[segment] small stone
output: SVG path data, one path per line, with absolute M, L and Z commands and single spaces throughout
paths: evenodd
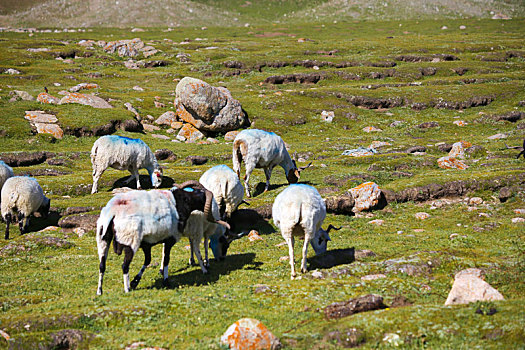
M 525 215 L 525 209 L 515 209 L 512 211 L 516 214 L 521 215 Z
M 427 213 L 423 212 L 419 212 L 415 214 L 415 216 L 417 219 L 424 220 L 430 217 L 431 216 Z
M 448 27 L 446 26 L 442 26 L 441 29 L 444 30 L 448 29 Z
M 335 116 L 335 113 L 332 111 L 327 111 L 323 110 L 321 113 L 321 117 L 323 121 L 331 123 L 333 120 Z
M 370 275 L 366 275 L 361 277 L 361 280 L 366 281 L 370 281 L 378 279 L 386 278 L 387 276 L 383 274 L 374 274 Z
M 70 92 L 77 92 L 83 89 L 94 89 L 99 88 L 99 85 L 94 83 L 81 83 L 69 89 Z
M 458 121 L 454 121 L 453 124 L 454 124 L 461 127 L 468 125 L 469 124 L 462 120 L 456 120 Z
M 461 271 L 456 274 L 454 282 L 445 304 L 446 305 L 467 304 L 471 302 L 482 301 L 487 301 L 504 300 L 504 296 L 486 282 L 478 277 L 478 272 L 470 271 Z
M 368 148 L 370 148 L 377 149 L 382 147 L 389 146 L 392 144 L 388 142 L 378 141 L 372 141 Z
M 320 279 L 324 278 L 324 276 L 322 272 L 318 270 L 316 270 L 312 272 L 311 275 L 314 278 Z
M 484 203 L 483 199 L 479 197 L 471 197 L 469 201 L 469 205 L 480 205 Z
M 378 185 L 373 182 L 365 182 L 360 185 L 349 190 L 353 197 L 355 202 L 352 212 L 358 212 L 372 208 L 379 203 L 382 194 L 381 190 Z
M 59 120 L 54 115 L 47 113 L 43 111 L 26 111 L 25 114 L 24 118 L 34 123 L 55 123 Z
M 34 97 L 27 92 L 26 91 L 14 90 L 8 95 L 13 96 L 13 98 L 9 101 L 11 102 L 19 100 L 30 101 L 34 101 L 35 99 Z
M 395 347 L 398 347 L 404 344 L 404 342 L 403 340 L 398 334 L 394 333 L 386 333 L 383 338 L 383 342 L 387 343 Z
M 439 167 L 445 169 L 455 169 L 464 170 L 468 168 L 468 167 L 465 163 L 458 159 L 454 157 L 449 156 L 445 156 L 438 159 L 437 162 Z
M 181 141 L 185 141 L 188 143 L 193 143 L 198 141 L 199 140 L 204 138 L 204 134 L 192 125 L 190 124 L 184 124 L 182 128 L 180 130 L 177 136 L 177 139 Z
M 177 116 L 175 112 L 171 111 L 164 112 L 166 113 L 161 114 L 157 120 L 155 120 L 155 123 L 161 125 L 167 125 L 171 126 L 173 122 L 176 122 L 177 120 Z
M 133 90 L 137 91 L 141 91 L 141 92 L 145 90 L 141 87 L 137 85 L 135 86 L 133 86 Z
M 38 133 L 43 133 L 50 134 L 57 139 L 62 139 L 64 134 L 63 130 L 57 124 L 39 123 L 34 123 L 34 127 L 35 126 Z
M 384 220 L 379 219 L 375 219 L 375 220 L 370 221 L 367 223 L 379 226 L 382 226 L 384 224 Z
M 382 130 L 373 126 L 369 126 L 367 127 L 366 127 L 362 129 L 363 131 L 368 133 L 373 132 L 381 132 Z
M 39 231 L 37 231 L 41 233 L 46 232 L 57 231 L 61 228 L 57 226 L 49 226 Z
M 488 137 L 489 140 L 494 140 L 507 138 L 508 136 L 506 134 L 502 133 L 499 133 Z
M 256 230 L 249 231 L 248 238 L 251 242 L 259 240 L 263 240 L 263 239 Z
M 460 235 L 456 233 L 452 233 L 449 237 L 450 240 L 451 238 L 451 240 L 459 236 Z
M 160 129 L 161 128 L 155 125 L 144 123 L 142 123 L 143 127 L 146 132 L 150 132 L 159 131 Z
M 234 131 L 230 131 L 226 133 L 224 137 L 225 141 L 234 141 L 236 137 L 239 133 L 241 131 L 236 130 Z
M 181 127 L 182 129 L 183 124 L 182 122 L 176 121 L 177 122 L 173 122 L 170 124 L 172 129 L 179 130 Z
M 461 25 L 460 24 L 459 29 L 462 30 L 466 29 L 466 26 L 465 25 Z
M 424 128 L 422 129 L 431 128 L 439 127 L 439 123 L 434 121 L 430 121 L 432 122 L 425 122 L 418 125 L 416 126 L 419 128 Z
M 157 134 L 151 134 L 151 136 L 156 138 L 166 140 L 170 140 L 170 137 L 165 135 Z
M 218 144 L 219 142 L 220 141 L 214 138 L 209 137 L 209 138 L 206 139 L 207 142 L 211 144 Z
M 167 106 L 163 103 L 158 101 L 154 101 L 154 104 L 156 108 L 164 108 Z
M 80 227 L 77 227 L 73 229 L 73 232 L 79 236 L 77 237 L 83 237 L 86 232 L 87 232 L 84 228 Z
M 11 68 L 10 68 L 6 70 L 5 69 L 4 73 L 12 75 L 16 75 L 21 74 L 21 72 L 15 69 Z
M 259 294 L 271 291 L 270 287 L 268 285 L 262 284 L 257 284 L 255 285 L 254 286 L 254 292 L 255 294 Z
M 45 92 L 41 92 L 37 97 L 37 101 L 42 103 L 53 104 L 58 104 L 60 101 L 61 100 Z
M 512 218 L 511 221 L 511 222 L 515 224 L 517 223 L 521 223 L 525 222 L 525 218 L 517 217 L 516 218 Z
M 279 262 L 289 261 L 287 260 L 289 260 L 289 256 L 282 256 L 279 258 Z
M 423 229 L 414 229 L 413 232 L 417 233 L 421 233 L 426 231 Z

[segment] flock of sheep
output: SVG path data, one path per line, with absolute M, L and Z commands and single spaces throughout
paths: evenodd
M 232 214 L 243 201 L 244 192 L 250 198 L 249 183 L 250 175 L 255 168 L 263 168 L 266 176 L 266 193 L 273 168 L 278 165 L 283 168 L 290 185 L 277 196 L 272 207 L 272 216 L 288 246 L 292 280 L 296 277 L 293 248 L 295 237 L 305 237 L 302 252 L 301 272 L 305 273 L 308 244 L 312 244 L 316 255 L 326 251 L 331 225 L 324 231 L 321 226 L 326 216 L 325 203 L 316 189 L 310 185 L 297 184 L 302 168 L 298 168 L 290 156 L 281 137 L 273 133 L 255 129 L 247 129 L 239 133 L 233 142 L 233 170 L 225 165 L 218 165 L 205 172 L 198 181 L 191 180 L 179 185 L 175 184 L 170 190 L 158 190 L 142 191 L 138 171 L 143 168 L 147 169 L 153 186 L 158 189 L 162 181 L 162 171 L 152 151 L 142 140 L 112 135 L 99 138 L 94 144 L 91 151 L 91 160 L 93 167 L 93 182 L 92 193 L 97 193 L 100 176 L 108 167 L 131 172 L 128 183 L 136 179 L 137 190 L 116 194 L 101 211 L 96 230 L 96 238 L 100 263 L 97 295 L 103 294 L 102 287 L 108 253 L 111 241 L 118 256 L 124 253 L 124 261 L 122 266 L 125 292 L 136 288 L 146 268 L 151 262 L 151 247 L 163 242 L 163 254 L 160 272 L 165 284 L 168 277 L 168 269 L 171 247 L 184 236 L 189 239 L 191 250 L 190 264 L 194 264 L 194 254 L 203 273 L 209 268 L 208 245 L 218 261 L 223 259 L 232 240 L 238 237 L 230 233 L 229 220 Z M 27 233 L 30 215 L 37 212 L 44 216 L 48 214 L 50 203 L 37 181 L 30 177 L 15 176 L 9 166 L 0 160 L 1 215 L 6 224 L 5 240 L 9 238 L 9 223 L 18 221 L 21 234 Z M 131 282 L 129 278 L 129 266 L 139 247 L 143 250 L 145 258 L 143 266 Z M 242 161 L 245 165 L 244 188 L 240 180 Z M 204 238 L 205 255 L 203 260 L 200 250 L 200 244 Z

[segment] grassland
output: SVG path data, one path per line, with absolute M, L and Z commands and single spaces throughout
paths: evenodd
M 171 108 L 177 79 L 190 75 L 228 88 L 248 113 L 254 127 L 279 133 L 297 156 L 314 165 L 303 173 L 301 181 L 318 187 L 324 196 L 338 195 L 366 180 L 376 181 L 383 189 L 394 191 L 461 180 L 515 179 L 511 197 L 503 204 L 498 198 L 498 188 L 481 188 L 439 207 L 430 201 L 390 203 L 385 209 L 357 216 L 329 215 L 325 221 L 344 228 L 334 233 L 328 249 L 355 247 L 374 251 L 374 255 L 343 266 L 322 270 L 323 278 L 313 278 L 312 273 L 290 282 L 288 262 L 278 260 L 288 252 L 274 226 L 254 227 L 263 233 L 263 241 L 236 240 L 225 262 L 212 262 L 209 275 L 203 276 L 198 267 L 187 266 L 188 251 L 184 240 L 173 248 L 168 288 L 163 288 L 157 266 L 147 270 L 137 291 L 122 293 L 121 258 L 110 254 L 103 297 L 95 297 L 98 263 L 93 230 L 81 237 L 68 231 L 35 232 L 21 237 L 15 227 L 9 241 L 0 240 L 0 328 L 12 336 L 10 345 L 0 338 L 0 348 L 35 348 L 51 344 L 53 334 L 62 329 L 80 329 L 85 339 L 80 348 L 123 348 L 137 341 L 164 348 L 219 349 L 219 337 L 231 323 L 244 316 L 260 319 L 290 349 L 334 349 L 342 346 L 324 338 L 331 331 L 356 327 L 364 333 L 363 348 L 386 348 L 394 346 L 382 341 L 385 333 L 398 333 L 405 348 L 523 348 L 525 253 L 523 223 L 511 223 L 515 209 L 525 208 L 523 186 L 519 179 L 525 171 L 524 159 L 514 159 L 518 151 L 505 149 L 505 145 L 520 146 L 525 135 L 524 122 L 497 121 L 497 117 L 516 110 L 524 112 L 525 80 L 524 20 L 447 20 L 348 22 L 294 25 L 280 24 L 227 28 L 152 28 L 136 34 L 126 29 L 96 29 L 72 33 L 0 33 L 0 69 L 17 68 L 21 75 L 0 74 L 1 152 L 50 151 L 66 161 L 61 167 L 44 164 L 14 168 L 16 174 L 50 168 L 65 172 L 60 176 L 37 176 L 59 214 L 74 206 L 95 207 L 94 214 L 109 200 L 114 182 L 128 174 L 110 169 L 103 175 L 100 193 L 90 196 L 91 166 L 88 153 L 96 138 L 66 135 L 62 140 L 33 135 L 23 113 L 27 110 L 45 110 L 55 113 L 62 127 L 89 127 L 132 116 L 122 104 L 130 101 L 142 116 L 157 116 Z M 198 177 L 211 166 L 224 163 L 231 166 L 231 146 L 222 135 L 213 135 L 221 142 L 207 145 L 177 143 L 140 134 L 118 131 L 120 135 L 142 138 L 154 150 L 168 147 L 179 158 L 163 163 L 165 175 L 177 182 Z M 443 307 L 455 273 L 466 267 L 482 267 L 487 273 L 486 280 L 506 297 L 506 301 L 490 303 L 498 312 L 491 316 L 475 313 L 481 304 L 452 307 Z M 46 86 L 52 95 L 84 81 L 100 85 L 95 93 L 113 102 L 112 111 L 74 105 L 47 106 L 33 101 L 9 102 L 11 90 L 24 90 L 35 96 Z M 162 51 L 147 60 L 166 60 L 168 66 L 130 70 L 123 66 L 124 58 L 77 45 L 82 38 L 107 41 L 139 37 Z M 381 294 L 388 305 L 401 294 L 413 305 L 358 314 L 335 321 L 326 321 L 321 310 L 328 304 L 371 293 Z M 436 159 L 447 154 L 439 150 L 439 143 L 452 143 L 463 140 L 483 148 L 467 156 L 468 170 L 443 170 L 436 166 Z M 255 171 L 251 179 L 256 195 L 251 201 L 251 209 L 269 205 L 287 182 L 280 168 L 275 170 L 270 191 L 262 194 L 263 171 Z M 271 75 L 320 73 L 323 78 L 316 84 L 264 84 Z M 351 96 L 403 100 L 397 108 L 363 109 L 349 102 Z M 340 155 L 346 149 L 367 146 L 374 140 L 392 143 L 372 157 L 352 158 Z M 452 104 L 487 97 L 493 100 L 486 105 L 458 109 L 438 108 L 439 100 Z M 429 260 L 434 267 L 412 277 L 396 269 L 399 264 L 428 265 Z M 457 57 L 454 61 L 405 62 L 399 56 L 442 58 L 443 54 Z M 211 159 L 205 165 L 193 166 L 184 158 L 190 155 L 204 155 Z M 469 212 L 463 197 L 480 196 L 485 202 Z M 319 116 L 324 109 L 336 112 L 333 123 L 325 123 Z M 426 154 L 416 155 L 404 152 L 411 146 L 426 146 Z M 70 245 L 44 244 L 43 236 L 66 240 Z M 387 278 L 365 282 L 361 276 L 383 272 Z M 223 63 L 234 59 L 246 65 L 237 72 Z M 319 70 L 292 62 L 317 59 Z M 344 69 L 318 62 L 357 62 Z M 288 62 L 284 67 L 254 67 L 265 62 Z M 418 128 L 419 123 L 438 121 L 438 128 Z M 49 221 L 33 220 L 34 230 L 57 221 Z M 73 64 L 54 59 L 58 55 L 69 56 L 73 52 Z M 423 222 L 413 216 L 423 210 L 432 216 Z M 395 67 L 373 67 L 368 63 L 395 62 Z M 143 256 L 138 252 L 131 274 L 138 270 Z M 254 293 L 256 284 L 267 284 L 269 291 Z M 154 265 L 161 259 L 160 246 L 153 250 Z M 367 134 L 361 129 L 370 125 L 383 131 Z M 421 75 L 422 68 L 437 68 L 435 75 Z M 169 107 L 154 108 L 155 95 Z M 488 136 L 504 132 L 506 139 L 488 140 Z M 384 220 L 382 227 L 369 224 L 371 218 Z M 190 54 L 190 62 L 180 62 L 179 53 Z M 27 52 L 27 48 L 49 48 L 48 52 Z M 468 123 L 463 128 L 452 124 L 458 119 Z M 425 104 L 427 109 L 410 108 L 415 103 Z M 462 76 L 455 72 L 457 68 L 468 68 Z M 135 84 L 145 88 L 143 92 L 132 90 Z M 156 133 L 173 137 L 164 129 Z

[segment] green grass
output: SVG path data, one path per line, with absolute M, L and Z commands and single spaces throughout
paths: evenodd
M 491 54 L 504 56 L 509 50 L 525 53 L 523 19 L 503 21 L 468 19 L 440 20 L 287 24 L 224 28 L 210 26 L 206 29 L 180 27 L 166 33 L 162 27 L 135 34 L 126 29 L 96 29 L 80 33 L 0 33 L 0 68 L 14 68 L 23 72 L 18 77 L 0 73 L 1 152 L 49 151 L 68 161 L 64 166 L 39 165 L 15 168 L 15 174 L 53 168 L 69 174 L 36 177 L 56 208 L 62 211 L 73 206 L 103 207 L 111 197 L 112 183 L 128 174 L 110 168 L 101 178 L 100 193 L 89 195 L 92 179 L 89 152 L 96 137 L 65 136 L 62 140 L 33 135 L 24 115 L 26 110 L 45 110 L 56 115 L 62 127 L 90 127 L 133 117 L 123 104 L 130 101 L 142 116 L 157 116 L 172 108 L 176 79 L 189 75 L 229 89 L 248 113 L 254 127 L 278 132 L 296 155 L 314 164 L 302 174 L 301 180 L 323 191 L 323 197 L 344 193 L 351 187 L 370 179 L 385 189 L 397 191 L 418 186 L 463 181 L 518 177 L 525 172 L 524 159 L 514 159 L 518 151 L 505 149 L 505 145 L 520 146 L 525 135 L 524 122 L 495 122 L 490 116 L 525 109 L 517 104 L 525 99 L 525 58 L 513 57 L 504 62 L 488 62 L 480 59 Z M 163 288 L 158 270 L 162 247 L 153 248 L 153 265 L 145 273 L 137 291 L 123 294 L 120 257 L 110 253 L 103 296 L 95 297 L 98 274 L 98 262 L 94 231 L 81 237 L 63 230 L 20 235 L 14 226 L 10 241 L 0 240 L 0 328 L 10 334 L 16 347 L 37 348 L 39 344 L 49 344 L 54 333 L 62 329 L 78 329 L 94 336 L 81 345 L 86 348 L 123 348 L 137 341 L 165 348 L 220 349 L 219 338 L 231 323 L 244 316 L 260 319 L 289 349 L 335 349 L 339 346 L 323 339 L 329 331 L 358 327 L 366 337 L 362 348 L 389 348 L 382 339 L 386 333 L 399 333 L 403 348 L 522 348 L 525 340 L 523 303 L 525 268 L 523 223 L 511 224 L 515 208 L 525 208 L 524 189 L 520 186 L 506 203 L 499 203 L 497 190 L 484 188 L 465 196 L 481 196 L 486 203 L 469 212 L 464 201 L 433 209 L 431 202 L 390 203 L 385 209 L 360 216 L 328 215 L 325 224 L 342 225 L 343 229 L 333 233 L 329 248 L 371 249 L 377 256 L 321 271 L 326 278 L 316 279 L 309 274 L 291 282 L 288 262 L 278 260 L 288 252 L 271 220 L 270 227 L 253 227 L 264 233 L 262 241 L 250 242 L 245 237 L 233 243 L 224 262 L 211 262 L 210 275 L 203 276 L 198 267 L 189 267 L 185 239 L 173 247 L 168 288 Z M 162 162 L 164 174 L 177 182 L 197 178 L 211 166 L 224 163 L 230 166 L 231 142 L 216 134 L 219 144 L 202 145 L 178 143 L 144 134 L 116 131 L 120 135 L 142 138 L 153 150 L 167 148 L 177 154 L 177 161 Z M 98 47 L 90 51 L 75 44 L 82 39 L 114 40 L 139 37 L 162 51 L 150 58 L 170 61 L 169 66 L 128 71 L 122 64 L 123 58 L 105 53 Z M 506 301 L 450 307 L 443 306 L 457 270 L 477 266 L 487 270 L 486 280 L 506 297 Z M 111 101 L 115 109 L 101 110 L 79 105 L 43 105 L 34 101 L 9 102 L 11 90 L 24 90 L 36 97 L 46 86 L 53 96 L 81 82 L 94 82 L 101 86 L 92 92 Z M 322 310 L 328 304 L 371 293 L 381 294 L 389 306 L 395 296 L 405 295 L 414 305 L 358 314 L 335 321 L 325 320 Z M 292 62 L 305 59 L 334 62 L 396 62 L 394 77 L 371 79 L 368 74 L 389 69 L 362 65 L 339 69 L 327 66 L 316 70 L 299 66 L 253 69 L 255 64 L 275 61 Z M 437 149 L 440 142 L 453 143 L 463 139 L 484 149 L 466 157 L 467 171 L 438 169 L 435 161 L 446 154 Z M 250 202 L 252 208 L 270 204 L 287 183 L 281 168 L 274 170 L 270 192 L 260 193 L 265 174 L 259 169 L 252 174 L 251 185 L 257 195 Z M 481 95 L 495 98 L 489 105 L 458 110 L 429 108 L 418 111 L 409 108 L 412 102 L 464 101 Z M 384 110 L 370 110 L 356 107 L 338 96 L 401 97 L 409 104 Z M 273 85 L 261 83 L 270 75 L 323 72 L 326 78 L 314 85 L 291 84 Z M 341 155 L 342 150 L 369 145 L 374 139 L 391 143 L 373 157 L 351 158 Z M 385 261 L 394 259 L 416 265 L 433 263 L 432 273 L 409 277 Z M 432 56 L 436 54 L 454 54 L 460 60 L 410 63 L 394 60 L 399 55 Z M 224 76 L 224 61 L 241 60 L 251 71 L 235 76 Z M 71 51 L 94 52 L 69 64 L 55 59 L 53 53 Z M 287 12 L 276 2 L 264 9 L 255 1 L 252 6 L 238 11 Z M 71 241 L 71 247 L 54 247 L 41 242 L 46 235 Z M 191 166 L 185 157 L 200 154 L 211 158 L 205 165 Z M 422 85 L 365 89 L 365 85 L 418 82 Z M 417 144 L 428 148 L 425 155 L 405 154 L 406 149 Z M 324 123 L 319 116 L 324 109 L 335 111 L 334 123 Z M 498 312 L 492 316 L 476 314 L 477 307 L 495 307 Z M 138 271 L 144 255 L 138 253 L 131 266 L 131 275 Z M 385 279 L 363 282 L 362 275 L 384 273 Z M 438 68 L 434 76 L 418 76 L 421 67 Z M 360 75 L 362 80 L 344 80 L 336 72 Z M 416 125 L 437 120 L 438 128 L 420 129 Z M 256 295 L 255 284 L 268 284 L 270 291 Z M 179 62 L 177 53 L 190 53 L 190 63 Z M 426 220 L 417 220 L 414 215 L 422 210 L 432 215 Z M 26 48 L 47 47 L 51 52 L 31 53 Z M 376 126 L 384 131 L 365 134 L 363 127 Z M 495 133 L 507 133 L 506 140 L 488 140 Z M 466 75 L 458 76 L 452 68 L 468 67 Z M 155 95 L 168 107 L 154 108 Z M 384 220 L 382 227 L 367 223 L 375 218 Z M 314 52 L 339 50 L 333 57 Z M 469 125 L 457 128 L 454 120 L 465 120 Z M 411 177 L 399 177 L 395 171 L 412 173 Z M 42 226 L 42 220 L 34 218 L 33 227 Z M 296 268 L 298 264 L 300 244 L 296 244 Z M 400 126 L 389 127 L 393 121 L 404 121 Z M 143 93 L 132 89 L 136 84 L 144 88 Z M 10 348 L 2 338 L 0 348 Z M 299 37 L 312 40 L 299 44 Z M 464 79 L 479 79 L 466 85 Z M 190 45 L 178 44 L 190 38 Z M 173 136 L 162 129 L 158 134 Z M 96 71 L 102 76 L 90 78 Z

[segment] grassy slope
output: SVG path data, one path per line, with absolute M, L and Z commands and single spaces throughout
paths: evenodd
M 410 22 L 360 22 L 296 26 L 286 25 L 222 29 L 209 26 L 208 30 L 181 28 L 168 33 L 157 29 L 135 34 L 125 30 L 99 30 L 83 33 L 0 34 L 0 67 L 20 69 L 27 79 L 1 74 L 0 112 L 5 121 L 0 126 L 8 135 L 0 140 L 1 151 L 42 150 L 65 153 L 71 159 L 69 176 L 37 178 L 58 208 L 104 205 L 111 196 L 110 184 L 127 174 L 109 169 L 104 175 L 101 193 L 88 196 L 91 174 L 88 153 L 95 138 L 66 137 L 58 142 L 32 136 L 23 116 L 24 110 L 45 108 L 56 112 L 63 125 L 92 125 L 93 121 L 128 115 L 122 103 L 130 101 L 143 114 L 159 115 L 166 110 L 153 108 L 154 95 L 166 103 L 172 100 L 176 79 L 188 75 L 228 87 L 250 115 L 255 126 L 280 133 L 295 153 L 311 152 L 315 167 L 304 172 L 303 180 L 323 190 L 333 186 L 326 183 L 328 178 L 371 174 L 380 186 L 396 190 L 429 183 L 523 173 L 523 160 L 513 159 L 514 152 L 500 150 L 505 144 L 520 145 L 525 132 L 510 122 L 476 122 L 482 113 L 489 115 L 510 112 L 525 98 L 524 58 L 512 58 L 505 62 L 484 62 L 478 57 L 515 50 L 523 51 L 523 19 L 508 21 L 472 20 L 449 20 Z M 161 288 L 156 266 L 146 272 L 138 291 L 123 295 L 119 256 L 110 255 L 103 297 L 94 297 L 98 272 L 94 231 L 80 238 L 68 234 L 72 249 L 44 248 L 33 239 L 19 236 L 14 228 L 10 242 L 0 241 L 0 249 L 14 243 L 30 250 L 1 257 L 0 268 L 0 327 L 24 344 L 43 342 L 57 329 L 76 328 L 95 334 L 91 347 L 120 348 L 143 339 L 148 345 L 175 348 L 218 348 L 218 339 L 230 323 L 241 317 L 259 318 L 291 348 L 336 347 L 322 340 L 327 331 L 356 327 L 365 332 L 365 347 L 384 347 L 383 334 L 398 331 L 408 347 L 421 348 L 424 343 L 431 348 L 518 347 L 525 340 L 523 304 L 523 224 L 511 224 L 512 209 L 524 207 L 523 191 L 504 204 L 497 203 L 492 192 L 478 192 L 490 205 L 468 213 L 463 203 L 430 210 L 430 204 L 394 204 L 372 215 L 386 222 L 380 228 L 367 223 L 372 219 L 329 215 L 326 221 L 345 227 L 332 235 L 331 249 L 352 247 L 374 250 L 378 256 L 346 266 L 350 272 L 318 281 L 309 277 L 289 282 L 289 264 L 278 260 L 287 253 L 279 233 L 265 234 L 262 242 L 235 241 L 225 262 L 212 264 L 210 276 L 203 276 L 198 268 L 186 266 L 188 253 L 184 242 L 174 247 L 169 290 Z M 333 74 L 335 69 L 321 68 L 329 77 L 315 85 L 259 85 L 268 75 L 315 71 L 303 67 L 265 68 L 235 77 L 222 77 L 223 61 L 235 59 L 251 65 L 263 61 L 314 59 L 330 61 L 386 61 L 400 54 L 429 55 L 443 53 L 458 55 L 461 61 L 430 63 L 396 63 L 400 77 L 346 81 Z M 75 48 L 80 39 L 113 40 L 138 36 L 163 51 L 154 58 L 171 60 L 171 66 L 136 71 L 108 63 L 123 61 L 98 49 L 92 57 L 77 59 L 70 65 L 54 60 L 50 55 L 26 52 L 28 47 L 48 47 L 57 51 Z M 487 281 L 504 293 L 507 301 L 494 304 L 499 312 L 493 316 L 477 315 L 474 306 L 443 308 L 455 271 L 474 265 L 488 269 Z M 43 106 L 35 102 L 8 103 L 8 92 L 13 89 L 25 90 L 35 95 L 47 86 L 52 94 L 86 80 L 100 84 L 99 95 L 116 99 L 112 112 L 81 106 Z M 377 97 L 401 96 L 421 103 L 438 98 L 453 101 L 488 95 L 496 97 L 491 105 L 458 111 L 429 108 L 419 112 L 404 106 L 384 111 L 360 109 L 332 95 L 336 92 Z M 152 149 L 169 148 L 180 157 L 177 161 L 164 163 L 167 175 L 178 181 L 198 178 L 203 171 L 222 161 L 218 160 L 192 168 L 183 158 L 195 154 L 219 157 L 229 154 L 232 147 L 221 138 L 218 145 L 185 145 L 143 136 Z M 415 303 L 410 307 L 359 314 L 337 321 L 325 321 L 318 308 L 367 293 L 382 294 L 389 304 L 394 296 L 402 294 Z M 465 140 L 484 147 L 488 153 L 477 154 L 467 160 L 471 168 L 463 172 L 439 169 L 433 163 L 442 155 L 433 144 Z M 431 260 L 438 265 L 430 276 L 414 277 L 386 270 L 385 259 L 403 259 L 419 263 Z M 367 145 L 374 140 L 388 141 L 393 145 L 372 158 L 356 159 L 339 156 L 344 149 Z M 271 203 L 286 181 L 279 168 L 272 177 L 273 189 L 252 199 L 252 207 Z M 407 82 L 416 80 L 423 84 L 418 87 L 387 87 L 371 90 L 361 88 L 367 84 Z M 425 156 L 415 156 L 401 153 L 411 145 L 432 145 Z M 386 69 L 358 66 L 337 70 L 362 75 Z M 421 66 L 439 68 L 435 76 L 411 79 Z M 321 110 L 334 110 L 337 116 L 332 124 L 324 124 L 319 117 Z M 387 279 L 363 283 L 359 277 L 371 273 L 387 273 Z M 414 176 L 400 179 L 392 174 L 395 166 L 404 165 Z M 344 178 L 334 193 L 341 193 L 362 180 Z M 439 121 L 440 128 L 421 130 L 413 126 L 426 121 Z M 339 50 L 335 56 L 305 55 L 304 51 Z M 267 283 L 272 292 L 253 294 L 254 284 Z M 191 64 L 179 63 L 175 55 L 180 52 L 191 53 Z M 500 131 L 510 135 L 506 140 L 489 141 L 487 137 Z M 414 213 L 427 210 L 433 217 L 424 221 L 415 220 Z M 385 131 L 369 135 L 361 130 L 371 124 Z M 485 78 L 483 83 L 464 85 L 462 78 Z M 265 179 L 261 170 L 253 173 L 252 186 Z M 458 77 L 450 68 L 469 67 L 467 74 Z M 132 265 L 132 273 L 138 270 L 143 256 L 140 252 Z M 470 124 L 462 129 L 452 124 L 458 117 Z M 50 166 L 15 168 L 16 173 Z M 185 38 L 207 38 L 179 46 Z M 160 260 L 160 246 L 153 251 L 154 263 Z M 405 123 L 395 129 L 388 126 L 395 119 Z M 102 72 L 102 78 L 86 78 L 90 72 Z M 344 117 L 349 111 L 359 116 L 357 120 Z M 307 120 L 305 125 L 293 125 L 299 117 Z M 133 85 L 143 86 L 145 92 L 132 91 Z M 457 240 L 448 239 L 453 232 L 461 234 Z M 78 159 L 71 158 L 72 152 L 83 152 Z M 477 233 L 474 226 L 490 227 Z M 218 50 L 202 50 L 208 46 L 219 46 Z M 65 236 L 60 232 L 39 235 Z M 479 217 L 479 212 L 489 213 L 490 217 Z M 301 37 L 313 40 L 298 44 Z M 285 35 L 259 36 L 273 32 Z M 342 266 L 324 272 L 339 272 Z M 378 170 L 367 171 L 373 163 Z

